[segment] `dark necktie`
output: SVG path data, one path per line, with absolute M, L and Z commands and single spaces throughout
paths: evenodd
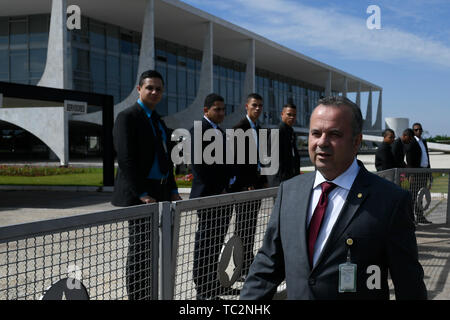
M 166 151 L 163 145 L 163 139 L 161 131 L 159 125 L 159 115 L 154 111 L 153 111 L 150 117 L 156 134 L 155 140 L 155 144 L 157 156 L 158 159 L 160 172 L 164 175 L 167 174 L 169 168 L 168 164 L 168 160 Z
M 328 195 L 336 186 L 335 184 L 328 182 L 323 182 L 321 185 L 322 192 L 318 203 L 315 209 L 312 217 L 310 223 L 308 230 L 308 249 L 309 259 L 311 267 L 313 266 L 314 247 L 315 245 L 326 210 L 328 203 Z

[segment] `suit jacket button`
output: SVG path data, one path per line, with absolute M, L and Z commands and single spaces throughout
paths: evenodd
M 308 282 L 310 286 L 311 284 L 311 286 L 315 285 L 316 281 L 316 279 L 314 278 L 310 278 Z

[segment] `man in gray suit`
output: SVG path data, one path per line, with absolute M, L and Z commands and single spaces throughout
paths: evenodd
M 418 253 L 413 220 L 410 194 L 395 185 L 369 172 L 355 158 L 362 139 L 362 115 L 357 105 L 344 97 L 328 97 L 320 100 L 310 118 L 309 149 L 310 158 L 317 170 L 285 181 L 280 186 L 275 204 L 261 248 L 255 258 L 241 293 L 241 299 L 271 299 L 278 285 L 286 279 L 287 299 L 389 299 L 388 270 L 393 281 L 396 299 L 427 299 L 427 292 L 423 281 L 424 273 L 418 259 Z

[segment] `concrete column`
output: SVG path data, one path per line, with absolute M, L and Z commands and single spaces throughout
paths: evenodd
M 70 62 L 68 58 L 67 33 L 66 20 L 67 0 L 52 0 L 52 4 L 47 55 L 46 65 L 42 76 L 37 86 L 41 86 L 65 89 L 71 89 L 71 69 L 69 66 Z
M 139 96 L 136 88 L 139 83 L 139 77 L 145 70 L 155 69 L 155 57 L 154 24 L 154 0 L 147 0 L 144 17 L 140 50 L 139 62 L 135 85 L 127 98 L 115 105 L 114 106 L 114 119 L 117 117 L 118 113 L 135 103 Z M 102 125 L 102 112 L 94 112 L 88 114 L 71 116 L 71 120 L 82 121 Z
M 409 126 L 409 119 L 407 118 L 399 118 L 387 117 L 389 118 L 385 118 L 385 127 L 394 130 L 396 137 L 397 138 L 401 136 L 404 130 L 408 128 Z
M 366 115 L 364 123 L 364 129 L 372 129 L 372 88 L 370 88 L 368 100 Z
M 136 102 L 139 96 L 136 88 L 139 83 L 139 77 L 145 70 L 155 69 L 155 61 L 154 18 L 154 0 L 147 0 L 145 9 L 140 50 L 139 62 L 135 85 L 127 98 L 114 106 L 114 119 L 117 117 L 118 113 L 132 105 Z M 101 114 L 99 113 L 97 117 L 99 122 L 95 122 L 101 124 Z
M 360 108 L 361 106 L 361 102 L 360 104 L 361 98 L 361 84 L 362 83 L 358 82 L 358 88 L 356 98 L 356 102 L 355 102 Z
M 381 130 L 382 128 L 382 90 L 380 90 L 379 93 L 378 105 L 377 110 L 376 120 L 374 126 L 373 124 L 373 129 Z
M 344 77 L 343 82 L 343 91 L 342 93 L 343 97 L 347 97 L 348 89 L 348 78 L 346 77 Z
M 331 83 L 332 78 L 331 71 L 328 71 L 327 75 L 327 79 L 325 83 L 325 97 L 327 97 L 331 96 L 331 90 L 332 92 Z
M 255 68 L 256 70 L 255 55 L 255 40 L 251 38 L 248 42 L 248 47 L 246 65 L 246 70 L 243 90 L 242 95 L 242 105 L 239 107 L 231 114 L 226 117 L 223 123 L 223 128 L 230 128 L 234 126 L 239 120 L 245 116 L 246 112 L 245 105 L 247 101 L 247 97 L 250 93 L 254 93 L 256 90 L 256 75 Z M 261 124 L 264 120 L 262 114 L 258 120 Z M 267 100 L 265 103 L 267 104 Z
M 245 82 L 244 83 L 243 95 L 242 100 L 244 105 L 246 103 L 247 97 L 250 93 L 254 93 L 256 89 L 256 83 L 255 70 L 256 66 L 255 59 L 255 41 L 256 40 L 253 39 L 249 40 L 248 52 L 246 64 Z
M 201 68 L 199 86 L 196 97 L 189 107 L 173 115 L 169 115 L 163 118 L 167 126 L 174 129 L 181 128 L 189 129 L 193 127 L 194 121 L 199 120 L 203 117 L 203 112 L 204 100 L 207 95 L 213 92 L 213 38 L 213 23 L 208 21 L 205 25 L 205 33 L 203 47 L 202 63 Z

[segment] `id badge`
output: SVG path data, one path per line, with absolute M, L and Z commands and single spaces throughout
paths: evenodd
M 339 292 L 356 292 L 356 279 L 357 265 L 349 262 L 345 262 L 347 263 L 340 264 L 339 267 Z

